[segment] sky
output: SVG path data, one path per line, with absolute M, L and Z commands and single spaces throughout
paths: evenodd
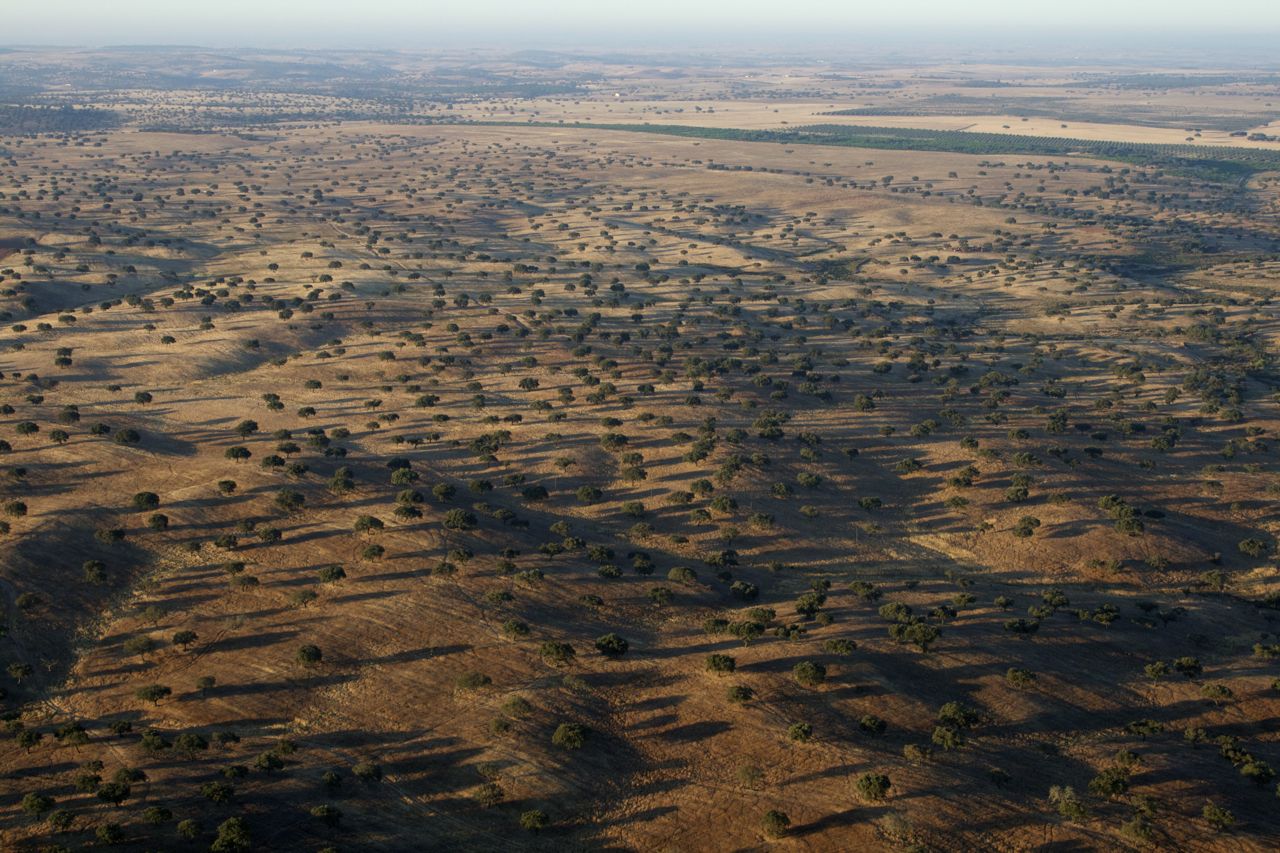
M 197 0 L 6 0 L 1 44 L 105 45 L 110 44 L 195 44 L 208 46 L 325 47 L 423 47 L 527 44 L 531 46 L 691 44 L 696 42 L 839 40 L 889 36 L 908 44 L 913 37 L 986 34 L 995 39 L 1012 31 L 1051 39 L 1055 34 L 1102 39 L 1280 34 L 1280 0 L 966 0 L 592 0 Z

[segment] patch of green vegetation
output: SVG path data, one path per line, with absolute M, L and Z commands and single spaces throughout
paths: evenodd
M 1098 158 L 1161 169 L 1168 172 L 1220 183 L 1238 183 L 1259 172 L 1280 170 L 1280 152 L 1220 147 L 1209 150 L 1189 145 L 1176 145 L 957 131 L 865 126 L 816 125 L 784 130 L 758 130 L 675 125 L 574 123 L 573 127 L 739 141 L 827 145 L 888 150 L 911 150 L 982 155 L 1005 154 Z M 555 123 L 524 123 L 494 122 L 499 125 L 528 126 L 560 126 Z

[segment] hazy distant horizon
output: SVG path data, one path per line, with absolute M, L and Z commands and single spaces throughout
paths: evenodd
M 350 53 L 396 52 L 408 55 L 441 52 L 509 55 L 536 52 L 621 61 L 632 59 L 641 64 L 703 64 L 749 58 L 768 63 L 817 63 L 846 68 L 869 67 L 924 67 L 940 65 L 1105 66 L 1181 69 L 1194 68 L 1247 69 L 1270 72 L 1280 71 L 1279 34 L 1167 36 L 1142 39 L 1119 36 L 1101 38 L 1084 33 L 1010 31 L 999 35 L 952 32 L 945 35 L 919 34 L 910 42 L 879 33 L 861 33 L 862 43 L 844 44 L 845 39 L 827 32 L 821 37 L 802 34 L 740 35 L 736 38 L 684 42 L 677 38 L 664 38 L 661 43 L 635 32 L 626 38 L 587 37 L 574 40 L 452 38 L 414 44 L 366 42 L 353 38 L 332 45 L 321 39 L 257 43 L 225 41 L 1 42 L 0 51 L 109 51 L 184 50 L 217 52 Z
M 831 0 L 800 0 L 784 4 L 751 0 L 711 0 L 694 4 L 670 0 L 650 0 L 626 8 L 571 0 L 535 3 L 489 0 L 443 6 L 406 0 L 386 0 L 358 9 L 344 3 L 297 0 L 228 0 L 174 4 L 160 0 L 123 0 L 110 4 L 80 0 L 53 0 L 40 4 L 25 2 L 10 14 L 4 46 L 94 46 L 188 45 L 209 48 L 345 48 L 388 49 L 456 47 L 603 48 L 711 48 L 745 46 L 783 50 L 817 46 L 824 50 L 875 51 L 912 48 L 922 41 L 945 41 L 961 48 L 1015 53 L 1020 43 L 1069 49 L 1125 50 L 1135 45 L 1201 53 L 1226 48 L 1233 56 L 1243 47 L 1265 61 L 1280 36 L 1280 4 L 1262 0 L 1224 0 L 1211 6 L 1131 0 L 1124 3 L 1082 0 L 1069 5 L 978 0 L 963 3 L 917 0 L 860 7 Z

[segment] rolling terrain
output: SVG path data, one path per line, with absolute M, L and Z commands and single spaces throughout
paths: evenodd
M 1050 151 L 984 119 L 1000 150 L 974 150 L 957 125 L 867 121 L 946 135 L 945 145 L 840 143 L 841 110 L 925 99 L 934 118 L 940 80 L 854 69 L 847 78 L 758 67 L 748 94 L 739 69 L 694 68 L 678 79 L 632 64 L 493 62 L 483 83 L 456 67 L 354 78 L 350 58 L 255 57 L 228 80 L 224 55 L 194 56 L 183 80 L 158 79 L 150 58 L 116 80 L 117 57 L 59 67 L 76 86 L 53 90 L 53 58 L 23 50 L 0 58 L 42 96 L 13 99 L 33 109 L 0 137 L 0 685 L 0 836 L 6 849 L 913 850 L 1276 849 L 1280 700 L 1280 573 L 1276 572 L 1280 200 L 1277 144 L 1229 134 L 1268 126 L 1272 77 L 1157 79 L 1090 70 L 1056 82 L 1028 69 L 981 69 L 1010 88 L 1098 103 L 1086 141 L 1153 148 L 1130 160 L 1095 149 Z M 1156 103 L 1220 118 L 1210 142 L 1104 119 L 1157 87 Z M 291 88 L 255 86 L 266 62 L 308 67 Z M 789 135 L 825 123 L 835 138 Z M 737 120 L 773 108 L 791 119 Z

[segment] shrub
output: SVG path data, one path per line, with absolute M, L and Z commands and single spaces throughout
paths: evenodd
M 102 584 L 106 583 L 106 564 L 100 560 L 86 560 L 83 567 L 84 575 L 84 579 L 86 583 L 97 584 Z
M 41 817 L 52 810 L 55 804 L 53 799 L 45 795 L 33 792 L 25 795 L 21 802 L 21 807 L 24 812 L 29 815 L 36 818 Z
M 792 822 L 785 812 L 771 809 L 765 813 L 762 819 L 762 825 L 765 835 L 771 838 L 779 838 L 785 835 Z
M 190 758 L 200 751 L 207 750 L 209 746 L 208 741 L 201 735 L 197 733 L 185 732 L 175 737 L 173 744 L 174 752 Z
M 343 579 L 347 576 L 343 567 L 338 565 L 324 567 L 319 571 L 318 576 L 321 583 L 333 583 Z
M 161 700 L 171 695 L 172 691 L 169 687 L 158 684 L 153 684 L 138 688 L 135 692 L 135 695 L 138 699 L 156 704 Z
M 626 654 L 629 648 L 629 642 L 615 633 L 610 633 L 600 637 L 595 641 L 595 645 L 598 650 L 607 657 L 616 658 L 620 657 Z
M 382 777 L 382 767 L 374 762 L 364 761 L 356 764 L 352 767 L 352 771 L 355 776 L 363 781 L 379 781 Z
M 310 814 L 318 819 L 326 825 L 331 827 L 335 827 L 339 824 L 342 814 L 338 808 L 329 804 L 321 804 L 310 809 Z
M 1194 678 L 1202 674 L 1203 668 L 1197 657 L 1185 656 L 1176 659 L 1171 663 L 1174 669 L 1188 678 Z
M 294 489 L 288 488 L 279 490 L 274 499 L 275 506 L 283 512 L 290 513 L 295 512 L 303 508 L 305 504 L 305 496 L 301 493 Z
M 460 689 L 468 690 L 471 689 L 477 689 L 491 684 L 492 680 L 488 675 L 478 672 L 471 671 L 463 674 L 456 679 L 456 686 Z
M 564 642 L 554 641 L 546 641 L 541 645 L 540 653 L 544 661 L 554 666 L 566 665 L 575 659 L 576 652 L 572 645 Z
M 856 644 L 853 640 L 845 638 L 834 638 L 827 640 L 824 644 L 824 648 L 828 653 L 845 656 L 852 654 L 856 648 Z
M 696 583 L 697 577 L 695 570 L 689 567 L 683 566 L 679 566 L 671 568 L 667 575 L 667 579 L 673 582 L 688 584 Z
M 1259 787 L 1266 787 L 1275 777 L 1275 771 L 1267 762 L 1255 759 L 1248 761 L 1241 766 L 1239 773 Z
M 809 741 L 812 736 L 812 726 L 804 722 L 796 722 L 789 726 L 787 732 L 790 740 L 803 743 Z
M 1073 821 L 1082 821 L 1088 816 L 1088 811 L 1084 804 L 1071 786 L 1052 786 L 1049 793 L 1049 800 L 1061 816 Z
M 960 702 L 953 701 L 944 704 L 940 709 L 937 718 L 939 723 L 955 726 L 959 728 L 969 728 L 978 722 L 979 717 L 977 712 Z
M 877 735 L 883 734 L 886 729 L 887 725 L 885 721 L 876 715 L 864 715 L 859 722 L 859 728 L 865 733 Z
M 1032 536 L 1035 530 L 1041 526 L 1040 520 L 1032 516 L 1022 516 L 1011 530 L 1016 537 L 1023 538 L 1028 538 Z
M 1202 816 L 1211 827 L 1220 832 L 1228 829 L 1235 824 L 1235 818 L 1232 812 L 1210 801 L 1203 806 Z
M 821 664 L 811 661 L 802 661 L 794 665 L 792 672 L 793 676 L 798 683 L 806 687 L 816 687 L 824 683 L 826 678 L 826 668 Z
M 561 723 L 552 734 L 552 743 L 565 749 L 579 749 L 584 745 L 589 731 L 584 725 L 577 723 Z
M 378 531 L 385 528 L 385 524 L 379 519 L 373 516 L 365 514 L 358 516 L 353 525 L 353 530 L 358 533 L 366 533 Z
M 1127 792 L 1129 787 L 1127 776 L 1124 770 L 1118 767 L 1113 767 L 1105 770 L 1096 775 L 1089 783 L 1089 791 L 1096 796 L 1103 797 L 1117 797 Z
M 321 663 L 323 656 L 322 651 L 318 646 L 311 644 L 305 644 L 298 649 L 296 656 L 296 660 L 300 663 L 306 665 L 311 665 Z
M 170 821 L 173 816 L 171 811 L 167 808 L 159 806 L 151 806 L 144 810 L 143 815 L 143 820 L 148 823 L 154 825 L 158 825 Z
M 445 515 L 443 521 L 444 527 L 450 530 L 457 531 L 467 531 L 476 527 L 477 523 L 476 517 L 473 513 L 459 508 L 455 508 L 448 511 Z
M 232 817 L 222 822 L 217 829 L 217 836 L 209 849 L 214 853 L 239 853 L 251 850 L 253 845 L 247 823 L 242 818 Z
M 1233 691 L 1225 685 L 1218 683 L 1210 683 L 1202 686 L 1201 691 L 1202 696 L 1217 705 L 1222 705 L 1231 701 L 1234 697 Z
M 95 837 L 98 843 L 107 846 L 113 846 L 123 843 L 126 837 L 123 828 L 118 824 L 113 822 L 99 825 L 95 832 Z
M 736 668 L 736 662 L 733 657 L 725 654 L 713 654 L 708 656 L 706 663 L 707 670 L 718 674 L 726 674 L 734 672 Z
M 121 781 L 112 781 L 101 784 L 96 792 L 98 798 L 115 806 L 118 806 L 131 795 L 131 787 L 127 782 Z
M 503 623 L 502 630 L 505 636 L 514 639 L 526 637 L 530 634 L 530 629 L 528 624 L 520 620 L 510 619 Z
M 1120 834 L 1131 841 L 1140 846 L 1147 846 L 1153 841 L 1155 834 L 1154 828 L 1149 818 L 1143 814 L 1136 814 L 1132 819 L 1122 824 L 1120 828 Z
M 961 730 L 951 725 L 936 725 L 931 735 L 931 743 L 948 751 L 952 751 L 962 748 L 965 743 L 965 737 Z
M 890 780 L 887 775 L 867 772 L 860 776 L 856 783 L 856 788 L 860 796 L 866 800 L 874 802 L 883 800 L 891 786 Z
M 1241 553 L 1251 557 L 1260 557 L 1265 555 L 1268 551 L 1266 543 L 1259 539 L 1255 538 L 1248 538 L 1238 542 L 1238 548 Z
M 941 630 L 936 626 L 914 618 L 909 621 L 897 623 L 889 627 L 889 635 L 897 642 L 901 644 L 913 644 L 924 653 L 928 652 L 930 646 L 941 636 Z
M 1006 673 L 1006 679 L 1007 683 L 1016 688 L 1025 688 L 1033 686 L 1037 679 L 1036 674 L 1028 670 L 1014 667 L 1010 667 Z

